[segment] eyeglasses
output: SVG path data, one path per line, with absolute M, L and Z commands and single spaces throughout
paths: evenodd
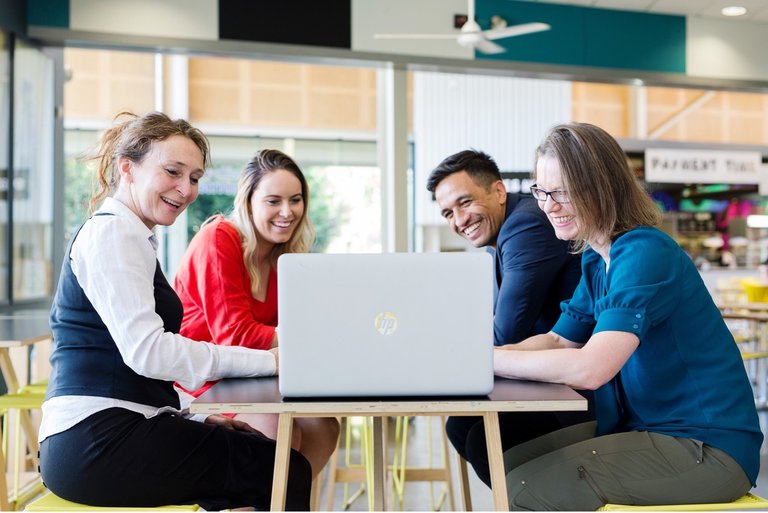
M 552 200 L 559 204 L 569 203 L 571 201 L 569 195 L 568 191 L 562 190 L 558 190 L 548 191 L 535 185 L 530 187 L 530 191 L 535 199 L 542 202 L 546 201 L 548 196 L 552 198 Z

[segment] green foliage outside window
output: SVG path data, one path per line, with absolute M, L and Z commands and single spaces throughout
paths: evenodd
M 305 172 L 310 189 L 310 215 L 317 234 L 317 239 L 313 252 L 324 252 L 331 240 L 338 235 L 340 227 L 349 220 L 349 207 L 342 202 L 335 201 L 328 185 L 328 178 L 323 172 L 323 168 L 316 168 Z M 65 162 L 65 235 L 67 239 L 87 217 L 87 206 L 92 193 L 94 172 L 90 164 L 73 158 L 67 158 Z M 195 202 L 188 207 L 187 233 L 190 240 L 199 229 L 202 223 L 210 216 L 217 213 L 228 214 L 231 210 L 234 196 L 229 194 L 200 194 Z
M 321 172 L 314 172 L 310 171 L 305 173 L 310 190 L 310 216 L 317 235 L 317 239 L 312 251 L 321 253 L 325 251 L 329 243 L 339 232 L 339 227 L 348 221 L 349 209 L 345 204 L 336 202 L 331 196 L 327 183 L 327 177 Z M 228 215 L 232 208 L 234 196 L 227 194 L 201 194 L 195 203 L 188 207 L 188 236 L 190 240 L 199 230 L 203 222 L 210 216 L 216 214 Z
M 93 186 L 93 171 L 87 163 L 68 157 L 65 161 L 65 189 L 64 193 L 65 233 L 65 240 L 68 240 L 72 233 L 84 222 L 87 217 L 87 213 L 88 203 L 92 194 Z

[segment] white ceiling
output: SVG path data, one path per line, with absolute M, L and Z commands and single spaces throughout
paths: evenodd
M 682 15 L 709 18 L 714 18 L 722 20 L 764 22 L 768 22 L 768 0 L 526 0 L 547 3 L 555 3 L 589 7 L 663 14 Z M 747 8 L 747 14 L 737 17 L 726 17 L 721 14 L 720 8 L 731 5 L 739 5 Z

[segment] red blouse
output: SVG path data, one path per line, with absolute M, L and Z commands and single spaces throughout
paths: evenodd
M 251 293 L 251 283 L 243 259 L 243 253 L 239 233 L 229 221 L 219 216 L 201 228 L 198 234 L 194 236 L 187 249 L 174 279 L 174 287 L 183 304 L 184 312 L 180 333 L 184 336 L 194 340 L 207 341 L 222 345 L 237 345 L 257 349 L 269 349 L 277 323 L 277 279 L 275 268 L 270 271 L 266 296 L 263 302 L 254 298 Z M 192 394 L 198 396 L 213 385 L 208 383 Z

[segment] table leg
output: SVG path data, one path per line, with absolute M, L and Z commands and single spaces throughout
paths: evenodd
M 458 479 L 459 483 L 459 491 L 460 507 L 462 511 L 472 511 L 471 495 L 468 475 L 467 462 L 462 456 L 457 453 L 456 455 Z
M 310 502 L 310 511 L 320 511 L 320 500 L 321 492 L 323 484 L 323 475 L 322 470 L 312 481 L 311 489 Z
M 505 473 L 501 443 L 499 419 L 497 412 L 486 412 L 483 416 L 487 443 L 488 457 L 493 497 L 495 511 L 509 511 Z
M 383 417 L 375 416 L 373 419 L 373 470 L 374 474 L 373 485 L 373 507 L 374 511 L 385 511 L 385 506 L 384 491 L 385 485 L 385 473 L 386 459 L 384 451 Z
M 328 479 L 326 489 L 327 496 L 326 499 L 326 511 L 332 511 L 333 509 L 334 496 L 337 473 L 340 444 L 343 434 L 341 434 L 337 440 L 337 446 L 328 463 Z M 340 427 L 342 418 L 337 417 Z
M 441 426 L 442 452 L 444 464 L 446 488 L 446 494 L 448 495 L 449 507 L 451 511 L 456 511 L 456 505 L 454 495 L 452 471 L 450 461 L 450 450 L 447 435 L 445 431 L 445 426 L 447 419 L 445 415 L 440 417 Z
M 292 413 L 279 413 L 278 426 L 276 444 L 276 449 L 270 510 L 273 511 L 284 511 L 287 487 L 293 423 L 293 418 Z

